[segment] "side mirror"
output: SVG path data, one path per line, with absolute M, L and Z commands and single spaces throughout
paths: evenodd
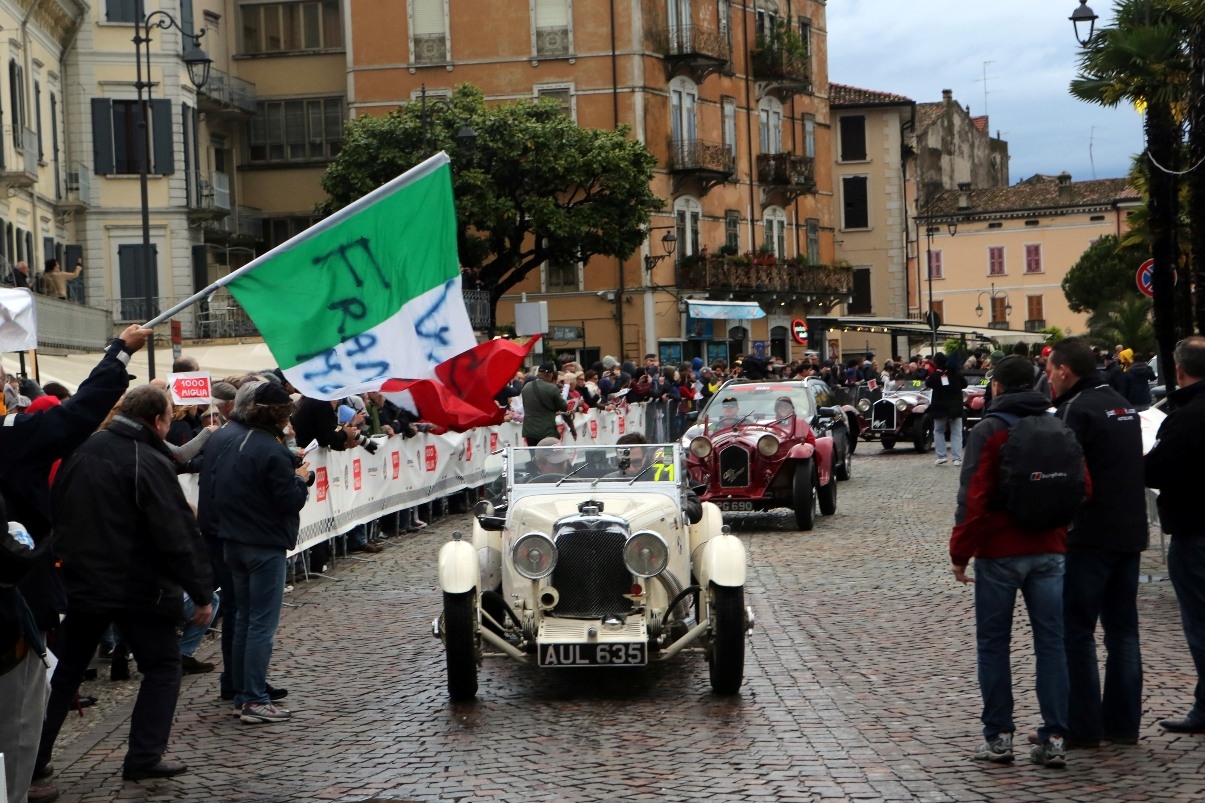
M 490 500 L 482 499 L 477 502 L 474 506 L 473 512 L 478 517 L 495 515 L 495 506 Z
M 480 515 L 476 518 L 483 529 L 489 531 L 501 531 L 505 529 L 505 517 L 499 516 L 490 516 Z
M 830 418 L 835 418 L 842 415 L 842 410 L 838 407 L 822 407 L 818 409 L 819 416 Z

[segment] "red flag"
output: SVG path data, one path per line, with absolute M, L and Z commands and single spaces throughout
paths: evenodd
M 382 386 L 380 391 L 398 403 L 404 403 L 406 396 L 397 396 L 408 392 L 423 419 L 449 430 L 464 431 L 475 427 L 502 424 L 505 412 L 494 400 L 494 396 L 512 379 L 537 341 L 535 336 L 524 346 L 507 339 L 495 339 L 478 345 L 438 365 L 435 369 L 436 378 L 413 380 L 389 379 Z

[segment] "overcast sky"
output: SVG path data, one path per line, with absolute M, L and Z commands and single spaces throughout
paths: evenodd
M 1126 176 L 1132 155 L 1143 150 L 1142 119 L 1132 108 L 1107 109 L 1072 98 L 1067 87 L 1074 76 L 1078 47 L 1069 18 L 1078 0 L 828 0 L 827 11 L 830 82 L 904 95 L 919 103 L 941 101 L 943 89 L 952 89 L 956 100 L 977 116 L 987 112 L 993 136 L 997 132 L 1009 144 L 1011 184 L 1036 173 L 1057 174 L 1066 170 L 1077 180 Z M 1113 0 L 1090 0 L 1090 5 L 1101 18 L 1097 25 L 1110 23 Z

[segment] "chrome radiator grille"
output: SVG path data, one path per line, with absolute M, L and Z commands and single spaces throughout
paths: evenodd
M 731 446 L 721 451 L 719 457 L 720 479 L 720 485 L 724 487 L 745 487 L 749 485 L 749 454 L 744 448 L 737 446 Z
M 897 412 L 894 401 L 885 399 L 874 403 L 872 410 L 872 430 L 886 430 L 890 431 L 896 429 Z
M 623 596 L 631 591 L 632 577 L 623 560 L 623 548 L 626 542 L 625 533 L 609 530 L 568 530 L 561 533 L 556 539 L 558 558 L 551 580 L 559 595 L 559 600 L 553 612 L 558 616 L 584 618 L 594 618 L 609 614 L 621 614 L 630 611 L 631 602 Z

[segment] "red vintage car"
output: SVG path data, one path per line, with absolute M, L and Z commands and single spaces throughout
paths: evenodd
M 722 511 L 762 511 L 785 507 L 793 508 L 798 529 L 812 530 L 816 505 L 825 516 L 836 512 L 837 477 L 833 467 L 834 447 L 832 435 L 816 436 L 809 423 L 815 415 L 841 416 L 840 408 L 812 409 L 812 398 L 802 381 L 750 382 L 735 381 L 724 385 L 713 395 L 683 439 L 688 445 L 687 465 L 692 486 L 702 487 L 701 500 L 715 503 Z

